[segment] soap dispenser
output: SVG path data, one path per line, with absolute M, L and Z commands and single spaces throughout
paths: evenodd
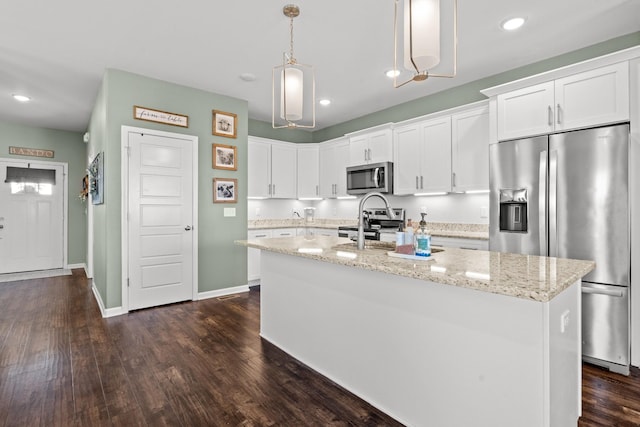
M 421 213 L 422 218 L 419 224 L 419 228 L 415 236 L 416 245 L 415 252 L 415 256 L 429 257 L 431 254 L 431 237 L 426 230 L 426 223 L 424 219 L 426 213 Z

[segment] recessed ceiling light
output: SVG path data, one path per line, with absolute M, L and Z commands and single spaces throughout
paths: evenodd
M 319 104 L 323 106 L 327 106 L 331 104 L 331 100 L 329 99 L 320 99 L 319 102 Z
M 401 71 L 392 69 L 385 72 L 385 75 L 390 78 L 392 78 L 396 77 L 401 73 L 399 72 Z
M 254 74 L 250 73 L 243 73 L 238 77 L 244 81 L 250 82 L 256 80 L 256 76 Z
M 524 24 L 525 20 L 524 18 L 520 17 L 514 17 L 516 18 L 511 18 L 506 20 L 502 22 L 501 26 L 504 30 L 511 31 L 515 30 L 519 28 Z
M 31 98 L 24 95 L 14 94 L 12 95 L 14 99 L 20 102 L 27 102 L 31 100 Z

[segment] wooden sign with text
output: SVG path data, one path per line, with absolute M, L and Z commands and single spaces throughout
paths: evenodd
M 188 127 L 188 116 L 179 114 L 162 111 L 139 106 L 134 106 L 134 117 L 135 119 L 148 121 L 183 127 Z
M 9 146 L 9 154 L 18 155 L 29 156 L 50 158 L 54 158 L 54 150 L 47 150 L 30 148 Z

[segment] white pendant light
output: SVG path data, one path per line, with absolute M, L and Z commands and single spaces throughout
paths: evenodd
M 283 63 L 273 68 L 272 80 L 272 128 L 315 128 L 315 79 L 313 66 L 298 63 L 293 54 L 293 19 L 299 15 L 300 11 L 298 6 L 289 4 L 283 7 L 283 14 L 290 18 L 290 51 L 283 54 Z
M 395 0 L 394 42 L 394 69 L 399 71 L 394 78 L 394 87 L 398 88 L 412 81 L 423 81 L 430 77 L 440 77 L 451 78 L 455 76 L 457 64 L 457 0 L 444 0 L 444 3 L 452 3 L 452 11 L 453 17 L 451 25 L 453 33 L 453 55 L 452 72 L 446 74 L 430 72 L 442 62 L 441 49 L 443 42 L 441 27 L 441 0 Z M 399 66 L 399 55 L 402 65 Z

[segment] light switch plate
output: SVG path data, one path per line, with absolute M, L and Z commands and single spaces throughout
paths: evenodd
M 235 217 L 236 215 L 236 208 L 224 208 L 224 217 Z
M 484 206 L 480 208 L 480 218 L 488 218 L 488 208 L 485 206 Z

